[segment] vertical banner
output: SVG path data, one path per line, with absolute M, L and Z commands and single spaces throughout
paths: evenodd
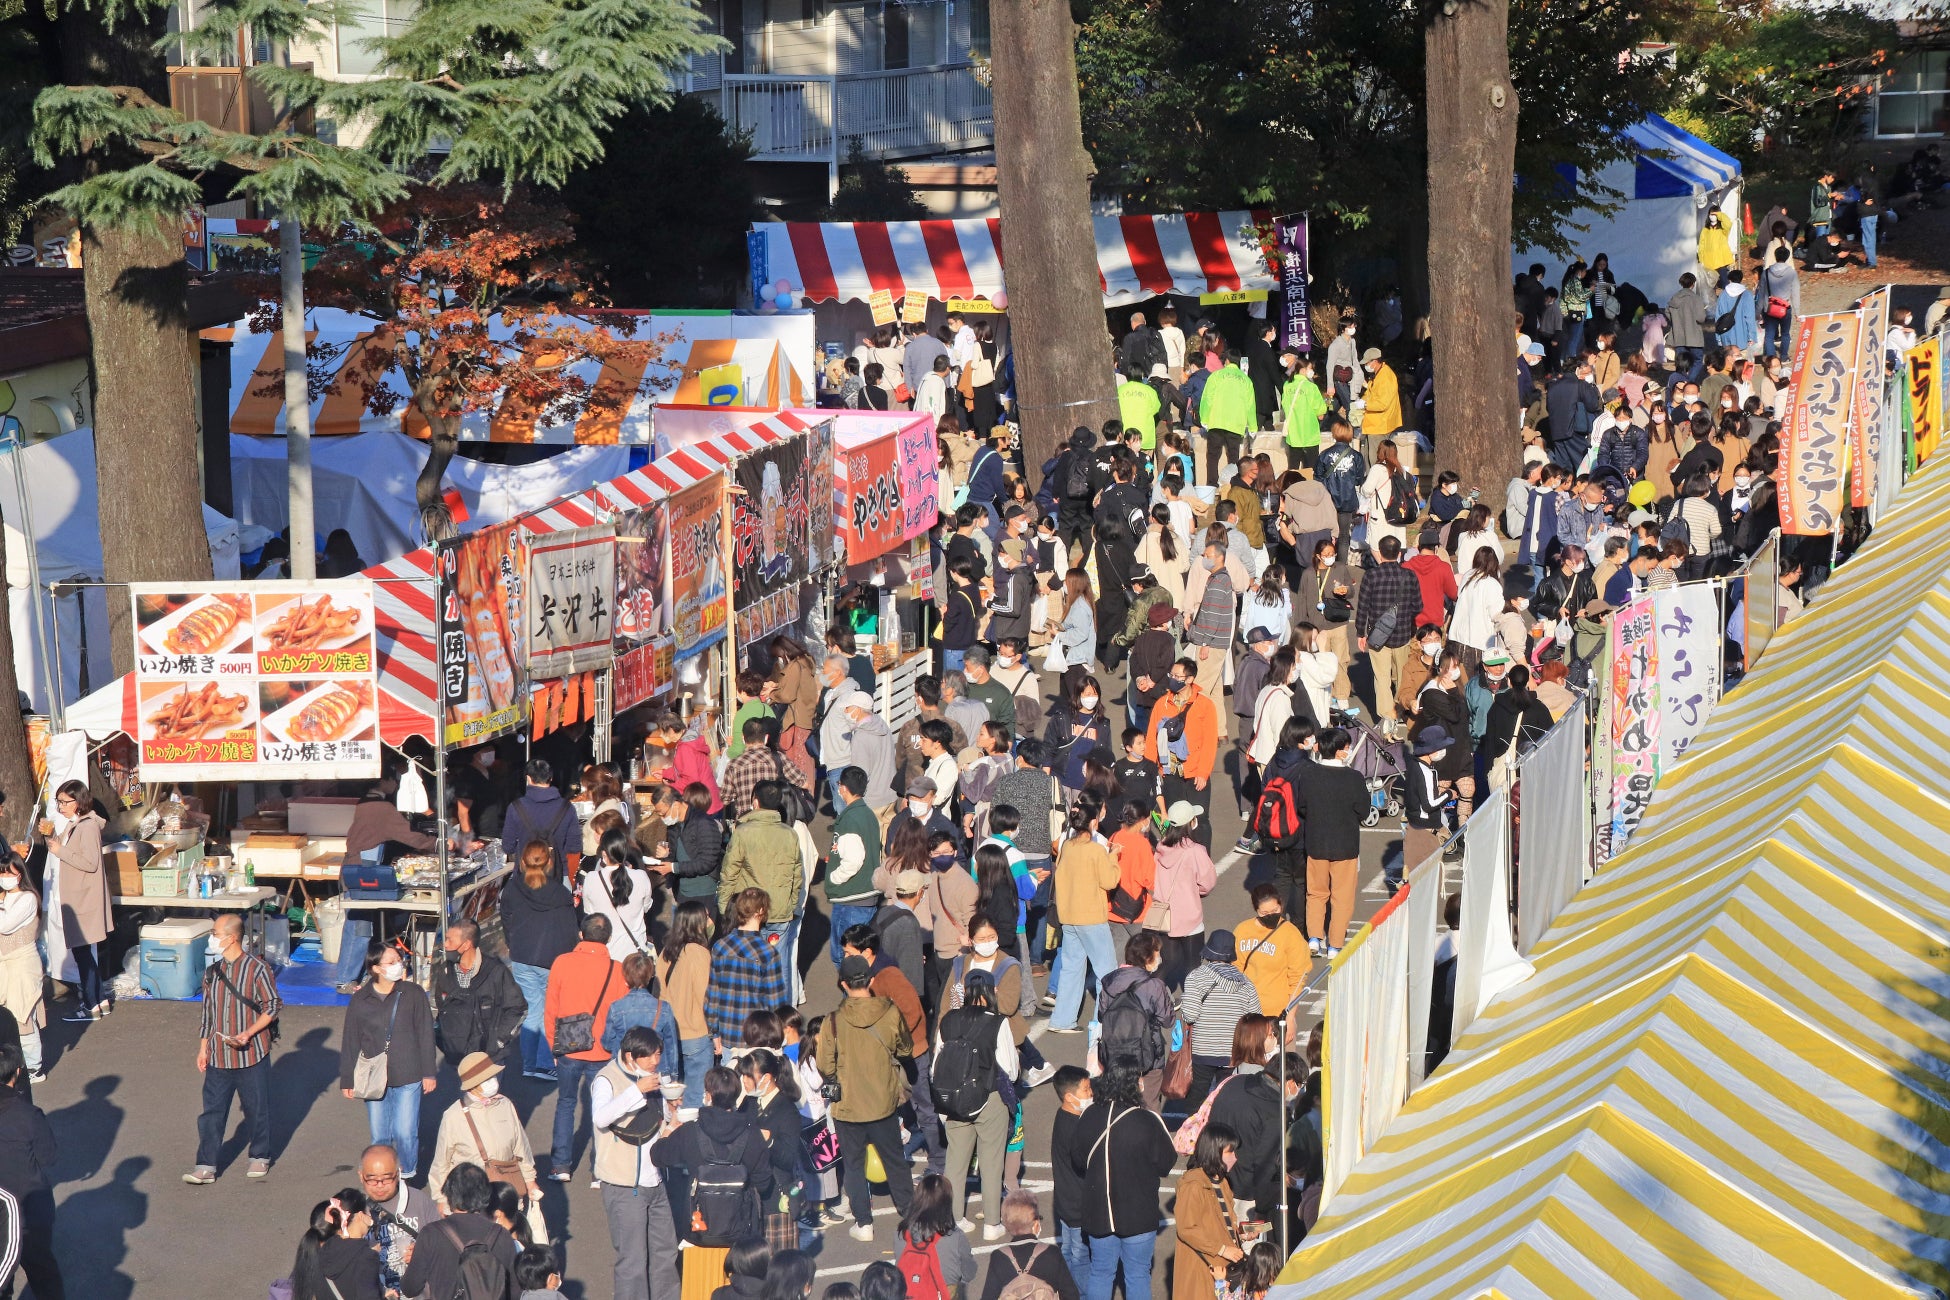
M 1855 402 L 1851 427 L 1852 468 L 1850 506 L 1867 509 L 1876 499 L 1876 485 L 1880 470 L 1885 364 L 1884 356 L 1889 308 L 1890 292 L 1886 286 L 1864 297 L 1860 307 L 1862 322 L 1858 352 Z
M 1799 322 L 1791 382 L 1792 399 L 1782 436 L 1777 481 L 1782 534 L 1818 536 L 1834 533 L 1843 503 L 1845 444 L 1853 412 L 1857 354 L 1862 323 L 1860 313 L 1851 311 L 1803 316 Z
M 1590 786 L 1592 853 L 1591 865 L 1594 872 L 1605 865 L 1612 857 L 1611 830 L 1612 769 L 1615 750 L 1612 731 L 1612 692 L 1610 688 L 1613 657 L 1612 640 L 1608 635 L 1603 642 L 1593 672 L 1590 700 L 1597 713 L 1591 739 Z
M 808 571 L 816 572 L 834 562 L 839 553 L 838 485 L 836 479 L 834 457 L 835 421 L 830 419 L 810 426 L 806 433 L 805 476 L 807 482 L 808 522 Z
M 916 538 L 932 529 L 939 515 L 939 453 L 934 435 L 923 422 L 903 427 L 897 435 L 895 452 L 903 522 L 901 536 L 903 540 Z
M 1308 262 L 1308 215 L 1302 213 L 1277 219 L 1276 226 L 1279 251 L 1282 300 L 1280 347 L 1305 352 L 1311 351 L 1313 346 L 1309 308 Z
M 1587 802 L 1587 771 L 1583 756 L 1588 697 L 1580 698 L 1520 762 L 1516 781 L 1522 813 L 1518 825 L 1518 952 L 1527 957 L 1553 921 L 1584 884 L 1588 855 L 1583 812 Z
M 807 440 L 793 437 L 760 448 L 736 462 L 733 472 L 741 492 L 734 497 L 732 533 L 733 608 L 748 609 L 764 598 L 797 587 L 808 575 L 809 496 L 813 495 L 806 470 Z
M 1934 455 L 1942 436 L 1941 359 L 1941 336 L 1934 336 L 1906 352 L 1905 367 L 1911 410 L 1915 462 L 1919 467 Z
M 441 543 L 436 547 L 440 584 L 438 611 L 438 646 L 444 743 L 473 745 L 517 729 L 527 719 L 528 695 L 523 648 L 515 633 L 522 625 L 522 595 L 526 569 L 519 529 L 509 522 Z
M 1614 616 L 1611 630 L 1612 656 L 1610 667 L 1612 759 L 1612 829 L 1610 851 L 1613 857 L 1623 851 L 1650 800 L 1658 775 L 1662 715 L 1659 694 L 1659 664 L 1653 598 L 1648 595 L 1623 607 Z
M 1776 532 L 1765 541 L 1750 560 L 1744 581 L 1742 638 L 1744 654 L 1744 671 L 1753 672 L 1779 625 L 1779 566 L 1780 536 Z
M 769 268 L 769 255 L 765 232 L 754 229 L 747 232 L 747 245 L 752 295 L 750 306 L 755 310 L 761 309 L 763 305 L 762 295 L 770 283 Z
M 369 580 L 315 583 L 266 582 L 213 585 L 132 584 L 139 771 L 144 782 L 297 778 L 348 779 L 377 777 L 380 765 L 373 593 Z
M 528 550 L 528 616 L 524 640 L 529 674 L 532 680 L 562 677 L 606 667 L 612 662 L 616 595 L 616 537 L 613 524 L 562 530 L 532 537 Z
M 726 559 L 722 554 L 721 519 L 725 484 L 723 474 L 716 474 L 671 497 L 668 504 L 669 564 L 676 660 L 682 660 L 706 649 L 726 633 L 724 604 Z
M 1723 631 L 1721 623 L 1721 588 L 1719 581 L 1691 583 L 1652 593 L 1656 627 L 1660 718 L 1658 771 L 1666 771 L 1681 757 L 1710 714 L 1721 692 Z
M 616 532 L 615 660 L 611 686 L 612 710 L 618 714 L 669 688 L 672 682 L 672 607 L 670 595 L 668 514 L 667 501 L 661 500 L 615 513 L 613 522 Z

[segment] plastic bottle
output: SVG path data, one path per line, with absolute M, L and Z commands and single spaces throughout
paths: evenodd
M 253 861 L 247 858 L 244 867 L 245 880 L 247 887 L 255 888 L 255 878 L 254 865 Z

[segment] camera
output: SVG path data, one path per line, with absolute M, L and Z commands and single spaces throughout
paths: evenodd
M 835 1077 L 822 1082 L 820 1089 L 820 1095 L 829 1105 L 836 1104 L 841 1100 L 842 1092 L 840 1081 Z

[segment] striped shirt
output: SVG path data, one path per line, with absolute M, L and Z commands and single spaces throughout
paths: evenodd
M 221 1069 L 236 1069 L 255 1065 L 269 1056 L 272 1037 L 268 1025 L 240 1049 L 232 1047 L 218 1035 L 239 1036 L 266 1010 L 275 1017 L 281 1007 L 274 978 L 267 964 L 260 958 L 245 951 L 235 962 L 218 962 L 206 970 L 203 983 L 204 999 L 200 1037 L 209 1044 L 209 1067 Z M 228 985 L 220 976 L 219 971 L 228 976 Z

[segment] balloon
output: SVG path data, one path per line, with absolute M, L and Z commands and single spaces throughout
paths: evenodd
M 1005 291 L 999 290 L 990 297 L 991 304 L 999 311 L 1006 310 L 1008 301 L 1007 295 Z
M 758 309 L 760 314 L 768 314 L 775 313 L 778 309 L 775 302 L 768 300 L 761 303 Z
M 777 300 L 778 305 L 781 309 L 790 310 L 799 306 L 798 295 L 790 291 L 785 291 L 780 294 Z
M 767 285 L 761 287 L 758 294 L 759 299 L 761 303 L 769 303 L 773 301 L 775 297 L 776 291 L 773 286 Z
M 792 287 L 789 281 L 783 279 L 776 281 L 774 287 L 777 293 L 781 295 L 788 293 Z

